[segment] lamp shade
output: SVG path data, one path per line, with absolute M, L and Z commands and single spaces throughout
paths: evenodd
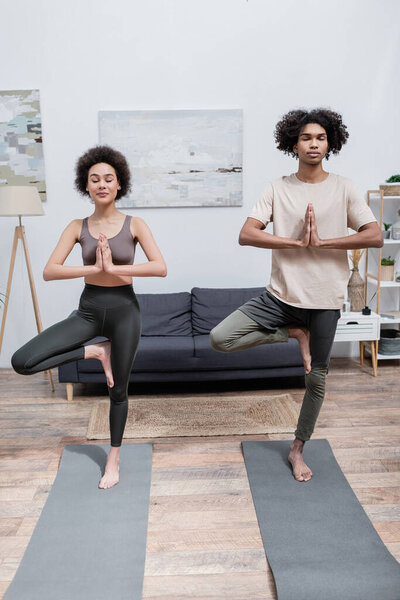
M 35 186 L 7 186 L 0 186 L 0 216 L 40 215 L 44 214 L 42 204 L 38 190 Z

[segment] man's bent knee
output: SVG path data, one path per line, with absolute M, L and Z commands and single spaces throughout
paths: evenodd
M 211 330 L 209 336 L 210 340 L 210 344 L 213 349 L 219 352 L 229 352 L 230 350 L 227 344 L 227 340 L 222 334 L 218 326 L 217 326 Z

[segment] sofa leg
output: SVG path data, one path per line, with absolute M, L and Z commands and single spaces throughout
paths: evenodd
M 67 394 L 67 399 L 68 401 L 72 401 L 73 399 L 73 383 L 68 383 L 66 384 Z

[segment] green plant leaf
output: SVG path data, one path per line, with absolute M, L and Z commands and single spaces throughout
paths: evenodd
M 381 261 L 381 265 L 384 266 L 390 266 L 395 264 L 395 262 L 393 258 L 392 260 L 390 256 L 387 258 L 382 258 Z

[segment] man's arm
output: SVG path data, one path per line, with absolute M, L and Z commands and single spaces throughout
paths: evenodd
M 311 215 L 311 227 L 310 246 L 324 249 L 362 249 L 370 247 L 382 247 L 384 243 L 382 233 L 376 221 L 368 223 L 360 227 L 357 233 L 344 237 L 321 240 L 318 235 L 314 210 L 312 208 Z
M 381 248 L 384 244 L 382 234 L 377 223 L 375 222 L 371 222 L 360 227 L 357 233 L 345 237 L 320 240 L 321 244 L 317 247 L 323 248 L 350 249 L 360 249 L 372 247 Z
M 306 210 L 304 224 L 301 236 L 297 239 L 275 236 L 275 235 L 264 232 L 265 226 L 263 222 L 251 217 L 248 217 L 239 234 L 239 245 L 249 245 L 262 248 L 276 249 L 287 248 L 294 248 L 305 247 L 309 245 L 311 230 L 311 205 L 309 204 Z
M 360 227 L 357 233 L 344 237 L 327 239 L 323 240 L 319 238 L 312 204 L 310 203 L 307 208 L 302 234 L 299 239 L 280 237 L 264 232 L 265 226 L 262 222 L 251 217 L 248 217 L 240 232 L 239 239 L 239 244 L 272 249 L 305 247 L 309 246 L 324 249 L 361 249 L 369 247 L 382 247 L 384 242 L 381 230 L 376 222 L 371 222 Z

